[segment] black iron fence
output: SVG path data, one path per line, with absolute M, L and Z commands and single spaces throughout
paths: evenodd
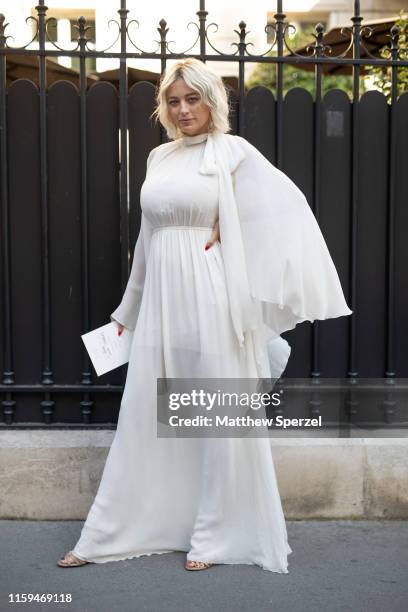
M 78 17 L 76 49 L 61 49 L 48 33 L 47 7 L 39 0 L 35 19 L 37 49 L 8 45 L 12 27 L 0 14 L 0 154 L 1 222 L 1 346 L 3 426 L 95 426 L 115 423 L 126 367 L 97 378 L 79 336 L 109 321 L 108 317 L 120 301 L 127 279 L 140 222 L 139 194 L 149 151 L 165 139 L 162 130 L 148 119 L 154 107 L 155 85 L 141 81 L 128 90 L 128 58 L 155 58 L 164 72 L 167 61 L 193 55 L 205 61 L 238 62 L 238 92 L 231 91 L 233 132 L 244 136 L 296 182 L 308 198 L 333 256 L 353 316 L 301 326 L 285 335 L 294 349 L 285 376 L 318 380 L 323 377 L 356 381 L 357 377 L 383 379 L 386 386 L 408 375 L 408 287 L 405 263 L 408 259 L 407 227 L 408 93 L 397 96 L 398 67 L 408 66 L 407 52 L 398 45 L 399 31 L 395 24 L 390 30 L 390 58 L 373 57 L 364 43 L 372 32 L 363 25 L 358 2 L 354 2 L 354 13 L 344 35 L 349 37 L 349 50 L 334 58 L 324 43 L 324 27 L 319 23 L 307 55 L 287 54 L 289 25 L 279 0 L 273 22 L 264 28 L 274 40 L 263 54 L 252 55 L 245 22 L 238 23 L 236 49 L 230 54 L 215 48 L 204 0 L 198 5 L 195 42 L 180 53 L 170 50 L 166 21 L 159 21 L 157 50 L 145 53 L 130 34 L 127 5 L 121 0 L 117 28 L 120 51 L 89 49 L 86 19 Z M 359 76 L 366 65 L 391 66 L 391 101 L 376 90 L 360 96 Z M 286 63 L 315 64 L 315 95 L 296 87 L 283 97 L 283 77 Z M 351 65 L 353 80 L 353 99 L 337 88 L 322 96 L 323 65 L 327 63 Z M 89 57 L 119 58 L 119 90 L 110 83 L 98 82 L 89 86 L 85 61 Z M 79 87 L 62 80 L 47 86 L 47 57 L 79 57 Z M 38 85 L 22 77 L 6 87 L 7 60 L 16 54 L 38 56 Z M 275 65 L 277 87 L 274 93 L 264 87 L 245 90 L 246 62 L 265 62 Z

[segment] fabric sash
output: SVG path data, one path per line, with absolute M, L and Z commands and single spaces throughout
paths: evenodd
M 244 346 L 245 338 L 245 332 L 256 329 L 261 322 L 260 313 L 251 295 L 243 241 L 237 205 L 234 195 L 233 184 L 231 175 L 245 157 L 245 153 L 237 147 L 230 147 L 224 134 L 218 133 L 209 133 L 207 138 L 202 162 L 199 170 L 201 174 L 218 174 L 219 186 L 219 225 L 227 288 L 229 296 L 232 321 L 240 346 Z

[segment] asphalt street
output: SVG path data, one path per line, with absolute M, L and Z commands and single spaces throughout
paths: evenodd
M 289 539 L 293 552 L 289 557 L 289 574 L 278 574 L 249 565 L 217 565 L 206 571 L 189 572 L 184 569 L 185 554 L 181 552 L 168 553 L 103 564 L 90 564 L 83 567 L 60 569 L 55 561 L 76 543 L 83 523 L 76 521 L 44 522 L 8 520 L 0 522 L 0 611 L 34 609 L 41 611 L 58 609 L 82 612 L 218 612 L 313 612 L 320 609 L 326 612 L 406 612 L 408 608 L 408 521 L 303 521 L 287 522 Z M 65 603 L 10 603 L 10 596 L 20 593 L 70 594 L 73 601 Z

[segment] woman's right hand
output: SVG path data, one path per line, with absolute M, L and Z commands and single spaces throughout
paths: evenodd
M 124 327 L 123 325 L 116 321 L 115 321 L 117 326 L 118 332 L 119 337 L 122 334 Z
M 219 221 L 218 218 L 214 225 L 212 230 L 212 234 L 210 240 L 206 243 L 205 248 L 206 252 L 209 248 L 211 248 L 215 242 L 220 241 Z

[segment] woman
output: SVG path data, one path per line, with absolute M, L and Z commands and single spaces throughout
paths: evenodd
M 302 321 L 349 315 L 337 274 L 320 231 L 301 190 L 242 137 L 229 135 L 227 94 L 221 79 L 199 60 L 189 58 L 174 65 L 165 75 L 158 90 L 156 114 L 172 140 L 157 147 L 148 155 L 146 179 L 141 190 L 142 220 L 129 279 L 121 304 L 111 315 L 121 334 L 124 327 L 134 330 L 126 380 L 117 427 L 96 496 L 75 548 L 57 563 L 64 568 L 92 562 L 99 563 L 173 551 L 187 551 L 186 570 L 208 569 L 213 564 L 256 564 L 266 570 L 287 574 L 287 559 L 290 549 L 268 438 L 157 438 L 156 421 L 157 378 L 277 378 L 284 370 L 289 354 L 288 345 L 279 335 Z

